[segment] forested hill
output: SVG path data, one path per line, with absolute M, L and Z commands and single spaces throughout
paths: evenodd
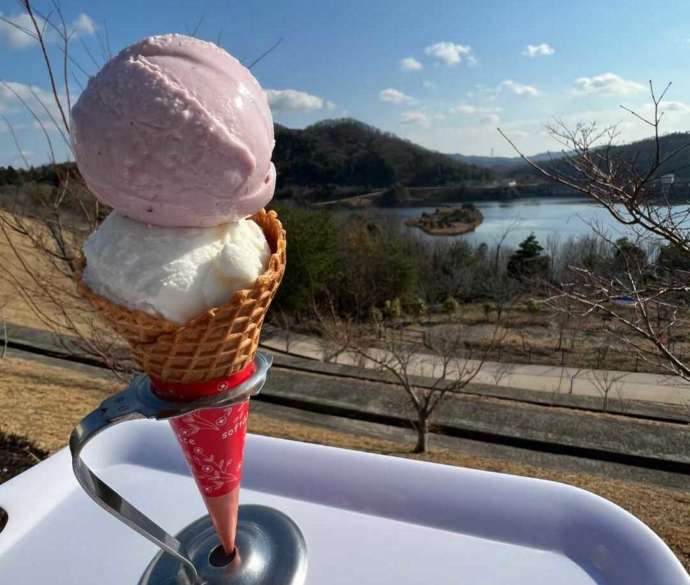
M 409 186 L 437 186 L 458 183 L 463 181 L 489 179 L 493 177 L 492 171 L 451 159 L 449 156 L 429 150 L 389 133 L 384 132 L 353 119 L 325 120 L 301 130 L 276 125 L 276 146 L 273 158 L 278 171 L 280 193 L 287 196 L 293 193 L 303 191 L 303 187 L 311 187 L 313 198 L 329 198 L 327 192 L 340 191 L 349 188 L 362 192 L 379 188 L 384 188 L 397 183 Z M 318 186 L 326 189 L 314 189 Z
M 676 132 L 665 135 L 660 138 L 660 158 L 663 159 L 676 152 L 655 174 L 656 178 L 668 173 L 674 174 L 676 181 L 680 180 L 686 182 L 690 179 L 690 132 Z M 613 160 L 624 161 L 638 170 L 641 174 L 645 174 L 655 160 L 656 154 L 656 142 L 651 138 L 626 144 L 613 146 L 610 150 L 609 157 Z M 539 160 L 540 164 L 551 169 L 572 174 L 572 170 L 567 161 L 559 157 L 559 153 L 553 153 L 550 160 L 543 155 Z M 537 173 L 524 162 L 522 164 L 511 166 L 505 169 L 503 173 L 518 180 L 532 177 Z
M 52 165 L 44 165 L 28 169 L 22 168 L 15 168 L 11 166 L 5 167 L 0 167 L 0 186 L 7 185 L 20 185 L 26 183 L 31 183 L 46 184 L 56 186 L 68 179 L 79 177 L 79 172 L 75 163 L 69 162 Z

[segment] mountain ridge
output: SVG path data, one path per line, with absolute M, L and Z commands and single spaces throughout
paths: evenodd
M 494 178 L 494 172 L 478 166 L 455 160 L 445 154 L 427 149 L 421 146 L 353 119 L 345 118 L 322 121 L 302 129 L 292 129 L 276 124 L 276 145 L 273 158 L 281 181 L 279 196 L 289 197 L 300 189 L 308 200 L 311 195 L 318 198 L 329 197 L 319 186 L 330 189 L 332 195 L 341 196 L 347 191 L 353 194 L 386 188 L 396 184 L 412 187 L 419 186 L 456 184 L 466 181 L 486 181 Z

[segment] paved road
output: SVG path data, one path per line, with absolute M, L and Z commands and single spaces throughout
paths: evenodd
M 486 362 L 473 382 L 518 389 L 603 398 L 606 394 L 609 399 L 645 401 L 680 406 L 690 410 L 690 384 L 679 377 L 656 374 L 588 369 L 567 368 L 545 365 L 508 364 L 495 362 Z M 290 353 L 304 357 L 321 360 L 324 354 L 323 347 L 317 338 L 290 332 L 288 340 L 284 331 L 265 325 L 261 343 L 267 348 Z M 442 369 L 441 361 L 435 356 L 418 353 L 411 367 L 412 374 L 433 378 L 439 375 Z M 342 364 L 375 368 L 374 363 L 364 363 L 352 354 L 341 354 L 333 361 Z M 458 370 L 471 371 L 477 362 L 460 362 L 456 367 L 456 376 Z M 382 350 L 376 350 L 378 356 L 384 357 L 387 353 Z

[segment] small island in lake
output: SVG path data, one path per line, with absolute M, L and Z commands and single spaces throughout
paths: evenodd
M 459 208 L 445 207 L 447 208 L 438 208 L 432 213 L 423 212 L 420 218 L 410 218 L 405 221 L 405 225 L 418 227 L 430 235 L 460 235 L 468 233 L 475 230 L 483 221 L 483 216 L 480 210 L 474 205 L 470 203 L 466 203 Z

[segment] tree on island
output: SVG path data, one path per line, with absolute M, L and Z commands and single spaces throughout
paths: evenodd
M 510 277 L 518 281 L 532 280 L 536 278 L 547 278 L 549 274 L 550 264 L 550 259 L 548 255 L 543 255 L 543 248 L 532 232 L 527 238 L 520 243 L 518 249 L 510 258 L 507 265 L 507 272 Z

